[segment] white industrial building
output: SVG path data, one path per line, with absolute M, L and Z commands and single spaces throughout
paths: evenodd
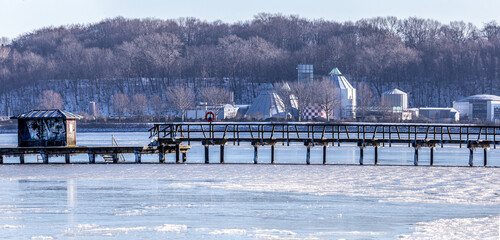
M 275 117 L 285 117 L 286 112 L 284 104 L 281 98 L 273 88 L 272 84 L 267 84 L 264 90 L 262 90 L 258 96 L 254 100 L 252 104 L 249 108 L 245 115 L 246 117 L 250 117 L 254 119 L 263 120 Z
M 408 94 L 396 88 L 393 89 L 382 93 L 382 97 L 383 101 L 390 104 L 393 110 L 393 112 L 404 112 L 408 110 Z
M 298 81 L 301 82 L 312 83 L 313 81 L 314 76 L 313 65 L 309 64 L 299 64 L 297 68 L 298 72 Z
M 356 90 L 347 80 L 341 73 L 338 68 L 333 68 L 329 74 L 329 79 L 334 82 L 337 87 L 339 91 L 340 101 L 341 102 L 340 107 L 334 110 L 334 116 L 338 116 L 341 118 L 356 118 Z
M 187 110 L 186 113 L 186 118 L 189 119 L 196 119 L 201 120 L 205 119 L 205 117 L 206 113 L 211 111 L 215 114 L 217 119 L 228 119 L 235 118 L 237 115 L 239 107 L 231 105 L 232 104 L 227 104 L 216 106 L 209 106 L 205 103 L 200 103 L 195 109 Z
M 453 101 L 453 106 L 460 114 L 460 118 L 463 119 L 465 118 L 471 120 L 479 119 L 477 120 L 496 122 L 500 122 L 500 96 L 484 94 L 480 94 L 467 97 L 457 101 Z
M 419 116 L 433 121 L 449 121 L 447 122 L 459 121 L 460 117 L 459 113 L 456 109 L 452 108 L 437 108 L 425 107 L 423 108 L 419 108 L 418 112 Z

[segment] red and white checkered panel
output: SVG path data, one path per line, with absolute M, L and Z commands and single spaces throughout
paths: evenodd
M 317 118 L 326 118 L 326 113 L 323 109 L 319 104 L 311 104 L 303 110 L 303 119 L 306 120 L 311 120 Z

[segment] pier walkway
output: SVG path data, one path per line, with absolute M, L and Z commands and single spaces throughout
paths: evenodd
M 323 164 L 327 163 L 326 148 L 335 145 L 339 146 L 343 143 L 355 143 L 360 149 L 359 154 L 359 164 L 364 164 L 364 148 L 369 147 L 374 147 L 375 163 L 378 164 L 378 149 L 381 145 L 390 147 L 394 144 L 403 144 L 414 149 L 414 165 L 418 165 L 419 149 L 425 147 L 430 148 L 430 165 L 434 165 L 434 149 L 439 146 L 454 145 L 461 147 L 466 147 L 470 150 L 469 159 L 469 165 L 474 166 L 474 152 L 476 148 L 483 149 L 483 158 L 484 166 L 487 166 L 487 151 L 500 143 L 500 126 L 465 124 L 433 124 L 379 123 L 293 123 L 229 122 L 227 123 L 175 123 L 155 124 L 149 131 L 155 146 L 176 146 L 189 145 L 193 142 L 200 142 L 205 148 L 205 163 L 210 163 L 209 146 L 219 145 L 220 149 L 220 162 L 224 164 L 224 145 L 231 144 L 238 145 L 243 142 L 252 144 L 254 148 L 254 163 L 258 163 L 258 146 L 271 145 L 271 163 L 274 163 L 274 145 L 279 144 L 288 145 L 293 142 L 303 143 L 306 148 L 306 163 L 310 165 L 310 148 L 316 146 L 323 146 Z

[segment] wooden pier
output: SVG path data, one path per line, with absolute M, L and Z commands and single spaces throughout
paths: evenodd
M 416 124 L 394 123 L 334 123 L 330 124 L 320 123 L 258 123 L 176 123 L 156 124 L 149 130 L 150 138 L 154 140 L 156 146 L 178 146 L 189 145 L 193 142 L 200 142 L 205 147 L 205 163 L 210 163 L 209 146 L 220 146 L 220 162 L 224 164 L 224 146 L 228 144 L 238 145 L 243 142 L 250 143 L 254 149 L 254 163 L 258 164 L 258 147 L 267 145 L 271 145 L 271 163 L 275 163 L 274 154 L 274 145 L 280 144 L 289 146 L 293 142 L 303 143 L 306 148 L 306 164 L 310 164 L 310 148 L 317 146 L 323 146 L 323 164 L 327 163 L 326 150 L 328 146 L 339 146 L 343 143 L 356 144 L 359 148 L 359 164 L 364 165 L 364 149 L 368 147 L 374 147 L 374 163 L 378 165 L 379 159 L 378 148 L 382 146 L 390 147 L 394 144 L 402 144 L 414 148 L 414 165 L 419 165 L 419 148 L 430 148 L 430 165 L 434 165 L 434 149 L 439 146 L 456 145 L 460 147 L 466 147 L 470 150 L 469 159 L 469 167 L 474 165 L 474 152 L 476 148 L 483 149 L 483 164 L 487 167 L 487 151 L 491 148 L 496 149 L 496 145 L 500 143 L 500 126 L 465 124 Z
M 165 163 L 165 154 L 172 153 L 176 153 L 176 163 L 180 163 L 181 161 L 186 162 L 186 154 L 190 147 L 191 146 L 177 146 L 148 146 L 144 147 L 132 146 L 94 146 L 86 147 L 88 146 L 65 147 L 20 147 L 0 148 L 0 164 L 4 164 L 4 156 L 12 156 L 19 157 L 19 163 L 24 164 L 25 155 L 40 155 L 43 163 L 49 163 L 49 158 L 55 156 L 65 156 L 65 163 L 71 163 L 71 155 L 82 154 L 88 154 L 90 164 L 96 163 L 96 156 L 102 156 L 105 160 L 110 159 L 112 163 L 119 163 L 119 155 L 133 153 L 135 156 L 135 163 L 141 163 L 141 156 L 144 154 L 158 154 L 159 163 Z

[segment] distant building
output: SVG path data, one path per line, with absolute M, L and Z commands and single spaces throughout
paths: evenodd
M 238 113 L 238 107 L 230 104 L 227 104 L 215 106 L 209 106 L 205 103 L 200 103 L 195 109 L 187 110 L 186 113 L 186 118 L 189 119 L 196 119 L 201 120 L 205 119 L 205 116 L 207 112 L 213 112 L 216 116 L 217 119 L 231 119 L 236 117 Z
M 284 104 L 281 98 L 273 88 L 272 84 L 267 84 L 264 90 L 263 89 L 257 97 L 256 97 L 246 113 L 245 116 L 260 120 L 263 120 L 271 118 L 280 117 L 278 118 L 285 117 L 286 112 Z
M 339 116 L 339 118 L 356 118 L 356 90 L 347 80 L 341 73 L 338 68 L 334 68 L 329 74 L 330 75 L 328 78 L 335 83 L 339 91 L 340 101 L 341 102 L 340 107 L 334 110 L 334 116 Z
M 459 121 L 460 117 L 459 113 L 456 109 L 452 108 L 434 108 L 427 107 L 423 108 L 419 108 L 419 109 L 418 113 L 420 117 L 423 117 L 429 120 L 436 121 Z
M 305 120 L 324 119 L 328 118 L 327 117 L 326 112 L 323 107 L 319 104 L 309 104 L 308 106 L 304 108 L 302 115 L 302 118 Z
M 453 101 L 453 107 L 458 110 L 462 119 L 467 118 L 470 120 L 478 119 L 478 120 L 495 122 L 496 121 L 500 121 L 500 96 L 484 94 L 480 94 L 467 97 L 457 101 Z
M 313 65 L 309 64 L 299 64 L 297 68 L 298 72 L 298 81 L 301 82 L 312 83 L 314 78 L 314 76 Z
M 407 111 L 408 107 L 408 94 L 396 88 L 393 89 L 382 93 L 382 101 L 383 101 L 390 104 L 393 109 L 393 112 L 403 112 Z
M 76 120 L 82 118 L 82 116 L 61 110 L 56 109 L 54 110 L 34 110 L 19 115 L 12 118 L 18 120 L 18 147 L 24 147 L 56 146 L 76 146 Z

